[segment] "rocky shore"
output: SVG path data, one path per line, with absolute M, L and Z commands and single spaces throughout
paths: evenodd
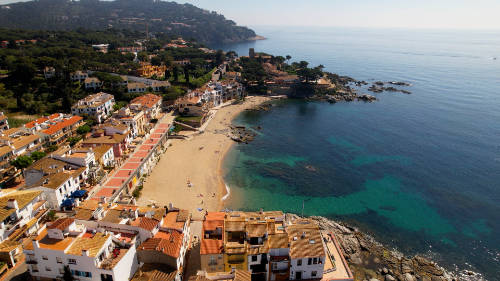
M 361 232 L 357 229 L 340 222 L 337 222 L 321 217 L 314 216 L 310 217 L 319 223 L 320 229 L 332 232 L 338 239 L 347 260 L 356 280 L 360 281 L 461 281 L 484 280 L 481 275 L 473 272 L 464 270 L 456 273 L 452 273 L 444 269 L 434 262 L 424 257 L 420 256 L 407 257 L 395 250 L 392 250 L 377 242 L 373 237 Z
M 377 81 L 372 84 L 368 89 L 368 90 L 372 92 L 379 93 L 386 91 L 389 92 L 398 92 L 406 94 L 411 94 L 411 92 L 407 90 L 401 89 L 399 89 L 393 86 L 385 87 L 386 83 L 387 84 L 398 86 L 403 86 L 407 87 L 411 86 L 411 84 L 404 82 L 394 82 L 396 81 L 387 82 Z

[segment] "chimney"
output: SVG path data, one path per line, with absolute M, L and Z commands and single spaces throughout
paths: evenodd
M 301 236 L 302 240 L 303 239 L 306 237 L 306 233 L 304 231 Z
M 9 208 L 14 209 L 18 209 L 18 204 L 16 199 L 11 198 L 11 199 L 8 200 L 7 205 Z
M 39 244 L 38 240 L 33 240 L 32 243 L 34 249 L 39 248 Z
M 88 258 L 89 254 L 89 251 L 84 249 L 83 251 L 82 249 L 82 256 L 87 256 Z

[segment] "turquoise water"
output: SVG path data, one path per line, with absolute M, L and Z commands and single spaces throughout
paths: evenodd
M 465 268 L 481 272 L 490 280 L 500 280 L 500 140 L 500 32 L 341 29 L 269 28 L 255 29 L 269 40 L 221 47 L 246 54 L 249 47 L 276 55 L 291 55 L 294 60 L 307 60 L 315 64 L 322 64 L 330 71 L 368 81 L 403 81 L 412 83 L 411 94 L 389 93 L 375 94 L 380 101 L 373 103 L 356 102 L 332 104 L 294 100 L 276 102 L 271 111 L 242 113 L 234 123 L 262 127 L 254 142 L 247 145 L 237 145 L 229 154 L 225 163 L 226 181 L 232 190 L 227 207 L 250 210 L 276 209 L 309 215 L 321 215 L 355 224 L 381 241 L 409 254 L 419 253 L 432 257 L 450 269 Z

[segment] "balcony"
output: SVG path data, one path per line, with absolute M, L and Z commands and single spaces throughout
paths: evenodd
M 115 248 L 110 255 L 106 258 L 102 260 L 99 267 L 102 269 L 108 270 L 112 270 L 127 253 L 128 249 Z

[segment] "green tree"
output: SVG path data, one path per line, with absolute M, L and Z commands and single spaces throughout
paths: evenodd
M 33 163 L 33 159 L 29 156 L 20 156 L 14 160 L 11 161 L 11 165 L 12 165 L 18 169 L 24 169 L 28 167 Z
M 37 161 L 41 159 L 46 156 L 46 152 L 36 151 L 31 154 L 31 157 L 33 161 Z
M 186 83 L 187 84 L 191 83 L 190 82 L 190 69 L 189 65 L 185 65 L 187 66 L 184 66 L 184 75 Z
M 174 81 L 177 82 L 179 81 L 179 68 L 176 64 L 173 69 L 173 73 Z
M 85 124 L 77 128 L 77 133 L 81 135 L 84 135 L 90 132 L 91 131 L 91 127 L 89 125 Z

